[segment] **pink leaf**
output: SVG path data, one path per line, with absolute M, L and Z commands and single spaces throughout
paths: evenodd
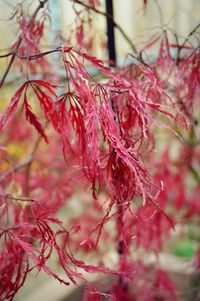
M 5 128 L 12 118 L 17 108 L 19 101 L 20 98 L 24 90 L 27 85 L 27 82 L 25 82 L 17 91 L 14 96 L 13 96 L 9 105 L 5 113 L 4 113 L 0 122 L 0 130 L 4 130 Z
M 31 108 L 29 104 L 28 105 L 27 101 L 25 97 L 24 104 L 26 118 L 35 128 L 38 132 L 43 137 L 46 142 L 47 144 L 48 142 L 48 141 L 47 137 L 44 132 L 41 124 L 31 110 Z

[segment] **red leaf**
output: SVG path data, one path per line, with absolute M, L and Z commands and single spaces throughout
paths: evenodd
M 103 61 L 99 59 L 95 58 L 97 57 L 90 56 L 85 53 L 80 53 L 80 55 L 87 59 L 89 61 L 96 67 L 99 69 L 100 69 L 105 72 L 105 73 L 110 75 L 113 76 L 114 76 L 114 75 L 109 67 L 104 65 Z
M 47 137 L 44 132 L 41 124 L 31 110 L 31 106 L 27 103 L 26 96 L 25 96 L 24 100 L 24 104 L 26 119 L 32 124 L 45 140 L 46 142 L 47 144 L 48 142 L 48 141 Z
M 4 130 L 5 128 L 12 118 L 17 108 L 19 100 L 24 90 L 28 83 L 26 81 L 17 91 L 15 94 L 12 98 L 10 104 L 7 109 L 5 113 L 3 115 L 0 122 L 0 130 Z
M 13 240 L 15 240 L 21 247 L 26 253 L 26 254 L 32 258 L 36 266 L 36 267 L 40 266 L 40 261 L 36 255 L 35 256 L 35 252 L 38 252 L 38 250 L 29 243 L 26 242 L 20 239 L 17 235 L 13 234 Z

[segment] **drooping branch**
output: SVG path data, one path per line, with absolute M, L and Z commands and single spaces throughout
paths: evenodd
M 22 35 L 20 35 L 18 39 L 16 44 L 15 51 L 6 55 L 6 56 L 10 56 L 11 54 L 11 57 L 4 74 L 3 74 L 2 78 L 0 82 L 0 88 L 2 87 L 7 76 L 11 68 L 14 61 L 19 48 L 22 42 Z M 41 1 L 41 0 L 39 2 L 39 4 L 35 10 L 27 25 L 27 28 L 29 28 L 33 22 L 37 15 L 40 10 L 41 9 L 43 8 L 45 4 L 48 0 L 45 0 Z

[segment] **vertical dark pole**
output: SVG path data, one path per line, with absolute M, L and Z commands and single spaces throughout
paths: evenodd
M 114 16 L 113 7 L 113 0 L 106 0 L 106 12 L 110 17 L 111 18 L 107 17 L 107 31 L 108 45 L 108 49 L 109 59 L 111 62 L 110 61 L 110 66 L 116 66 L 116 52 L 115 41 L 114 28 L 114 24 L 113 20 Z
M 109 17 L 107 17 L 107 33 L 108 43 L 107 41 L 108 47 L 108 51 L 110 63 L 110 66 L 116 67 L 116 50 L 115 43 L 114 28 L 115 26 L 113 21 L 114 19 L 113 4 L 113 0 L 106 0 L 106 12 Z M 120 260 L 124 255 L 125 257 L 125 246 L 124 242 L 121 237 L 123 229 L 123 214 L 122 205 L 119 199 L 117 201 L 116 199 L 119 215 L 117 219 L 117 230 L 118 234 L 117 239 L 117 250 Z M 123 291 L 126 292 L 128 291 L 128 286 L 126 280 L 125 280 L 123 275 L 119 277 L 119 284 Z M 113 110 L 118 115 L 117 110 L 118 112 L 115 102 L 113 98 L 110 99 Z M 116 124 L 117 123 L 119 121 L 115 120 Z

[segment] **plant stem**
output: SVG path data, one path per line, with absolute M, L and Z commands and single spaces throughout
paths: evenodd
M 11 195 L 1 195 L 0 193 L 0 198 L 3 198 L 16 201 L 29 202 L 33 202 L 35 201 L 29 198 L 25 198 L 15 197 Z
M 182 45 L 179 46 L 177 54 L 177 60 L 176 64 L 179 65 L 181 59 L 180 55 L 181 51 L 184 47 L 187 41 L 189 41 L 189 39 L 197 30 L 200 26 L 200 23 L 196 25 L 194 29 L 190 32 L 183 42 Z

